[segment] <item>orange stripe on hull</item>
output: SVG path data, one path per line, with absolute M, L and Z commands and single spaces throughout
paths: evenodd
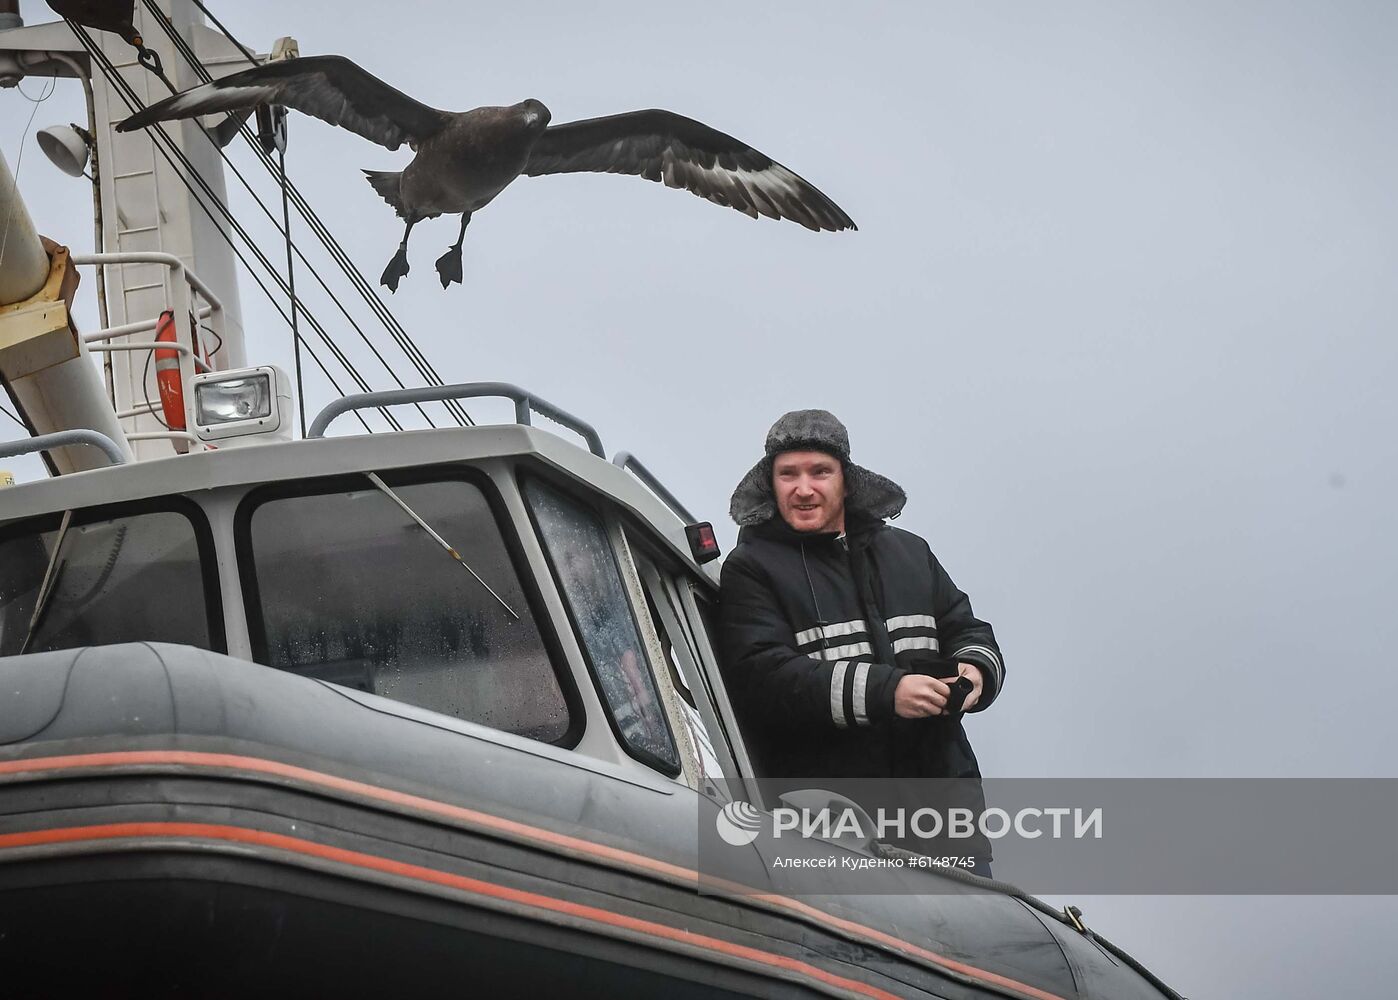
M 287 779 L 440 816 L 600 860 L 611 861 L 650 872 L 697 887 L 701 882 L 719 889 L 725 885 L 695 870 L 671 864 L 648 856 L 457 805 L 264 758 L 212 752 L 169 750 L 141 750 L 78 754 L 0 762 L 0 776 L 38 776 L 38 772 L 131 767 L 170 766 L 223 769 Z M 729 890 L 772 907 L 796 914 L 859 939 L 875 943 L 954 974 L 1035 1000 L 1065 1000 L 1061 996 L 998 974 L 947 957 L 877 929 L 827 913 L 800 900 L 729 884 Z
M 131 822 L 33 831 L 0 835 L 0 849 L 133 839 L 200 840 L 261 846 L 445 887 L 472 895 L 498 900 L 713 952 L 773 969 L 779 969 L 830 986 L 879 1000 L 897 1000 L 896 994 L 834 974 L 800 960 L 608 910 L 386 858 L 265 831 L 227 825 L 180 822 Z

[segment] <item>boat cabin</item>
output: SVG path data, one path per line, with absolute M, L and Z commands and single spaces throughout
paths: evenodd
M 717 573 L 701 563 L 716 546 L 696 552 L 685 509 L 629 454 L 607 462 L 592 428 L 514 387 L 461 387 L 473 396 L 498 388 L 516 397 L 516 413 L 527 422 L 532 405 L 563 419 L 589 443 L 586 449 L 524 423 L 291 441 L 201 452 L 56 477 L 0 492 L 0 656 L 131 642 L 168 642 L 198 647 L 334 684 L 380 711 L 545 743 L 628 770 L 646 781 L 679 782 L 699 792 L 747 772 L 730 708 L 719 684 L 712 631 Z

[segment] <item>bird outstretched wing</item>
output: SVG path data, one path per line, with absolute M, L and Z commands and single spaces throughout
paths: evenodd
M 810 229 L 836 231 L 857 228 L 848 215 L 818 189 L 791 170 L 743 142 L 692 119 L 668 111 L 653 109 L 550 126 L 534 145 L 524 173 L 530 176 L 584 171 L 632 174 L 688 191 L 756 218 L 759 214 L 778 219 L 787 218 Z
M 380 80 L 349 59 L 336 55 L 323 55 L 270 62 L 191 89 L 158 102 L 119 123 L 118 131 L 132 131 L 160 121 L 195 117 L 223 111 L 235 111 L 263 104 L 281 104 L 351 131 L 394 151 L 404 142 L 418 142 L 440 131 L 448 117 L 445 113 L 422 104 Z

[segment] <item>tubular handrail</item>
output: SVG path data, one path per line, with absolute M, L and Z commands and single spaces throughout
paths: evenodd
M 157 440 L 186 441 L 202 446 L 202 441 L 193 434 L 186 431 L 174 430 L 138 432 L 127 434 L 128 440 Z
M 632 454 L 626 451 L 617 451 L 612 460 L 613 464 L 632 473 L 674 513 L 687 525 L 695 524 L 698 520 L 661 482 L 657 477 Z
M 184 388 L 185 424 L 194 421 L 193 393 L 188 390 L 192 380 L 200 370 L 209 371 L 211 367 L 199 358 L 195 350 L 201 346 L 195 335 L 196 322 L 206 314 L 205 308 L 195 309 L 194 298 L 195 293 L 206 303 L 210 330 L 222 343 L 224 330 L 224 306 L 209 286 L 176 255 L 157 251 L 124 251 L 72 255 L 71 260 L 76 265 L 119 266 L 133 264 L 154 264 L 165 269 L 166 274 L 159 283 L 148 287 L 163 287 L 174 320 L 175 342 L 131 341 L 121 344 L 110 341 L 159 327 L 159 316 L 149 328 L 143 320 L 109 328 L 83 340 L 90 350 L 96 352 L 137 351 L 155 349 L 174 349 L 177 353 L 180 385 Z M 143 440 L 147 438 L 133 438 L 128 434 L 128 440 Z M 187 439 L 170 437 L 181 442 Z
M 549 402 L 516 385 L 502 382 L 480 382 L 352 394 L 331 402 L 320 411 L 305 434 L 307 439 L 322 438 L 327 427 L 337 416 L 359 409 L 444 400 L 489 397 L 508 398 L 514 401 L 516 422 L 531 427 L 531 411 L 535 411 L 553 421 L 575 432 L 585 440 L 593 454 L 605 460 L 606 456 L 599 434 L 590 424 Z
M 86 445 L 98 448 L 103 451 L 113 466 L 126 464 L 126 457 L 120 448 L 110 437 L 97 431 L 88 429 L 71 429 L 9 442 L 0 443 L 0 459 L 8 458 L 65 446 Z
M 110 327 L 90 334 L 83 335 L 84 342 L 89 344 L 98 343 L 124 336 L 128 336 L 155 330 L 159 324 L 160 316 L 148 319 L 129 323 L 114 327 Z M 195 315 L 201 319 L 209 318 L 214 309 L 206 304 L 195 311 Z
M 156 412 L 162 410 L 162 405 L 158 400 L 153 402 L 146 402 L 140 403 L 130 409 L 116 412 L 118 419 L 127 419 L 132 417 L 155 413 Z
M 194 288 L 215 310 L 222 310 L 223 306 L 221 301 L 217 296 L 178 256 L 163 252 L 144 252 L 129 251 L 72 255 L 70 259 L 74 265 L 116 265 L 134 263 L 151 263 L 164 265 Z
M 170 350 L 192 359 L 192 363 L 195 368 L 207 373 L 212 370 L 208 364 L 200 358 L 194 355 L 190 348 L 185 345 L 171 341 L 158 342 L 154 341 L 129 341 L 124 344 L 95 344 L 90 346 L 89 350 L 95 352 L 111 352 L 161 350 Z

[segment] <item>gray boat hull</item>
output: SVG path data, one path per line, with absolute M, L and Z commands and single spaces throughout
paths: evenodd
M 758 885 L 759 894 L 701 893 L 696 861 L 698 827 L 719 805 L 660 776 L 650 783 L 607 763 L 344 688 L 188 647 L 135 644 L 0 658 L 0 961 L 39 971 L 34 996 L 78 992 L 221 996 L 261 991 L 405 996 L 461 988 L 490 995 L 792 995 L 985 997 L 1160 997 L 1160 990 L 1093 941 L 1009 895 L 969 892 L 798 899 L 797 885 Z M 889 877 L 938 879 L 919 871 Z

